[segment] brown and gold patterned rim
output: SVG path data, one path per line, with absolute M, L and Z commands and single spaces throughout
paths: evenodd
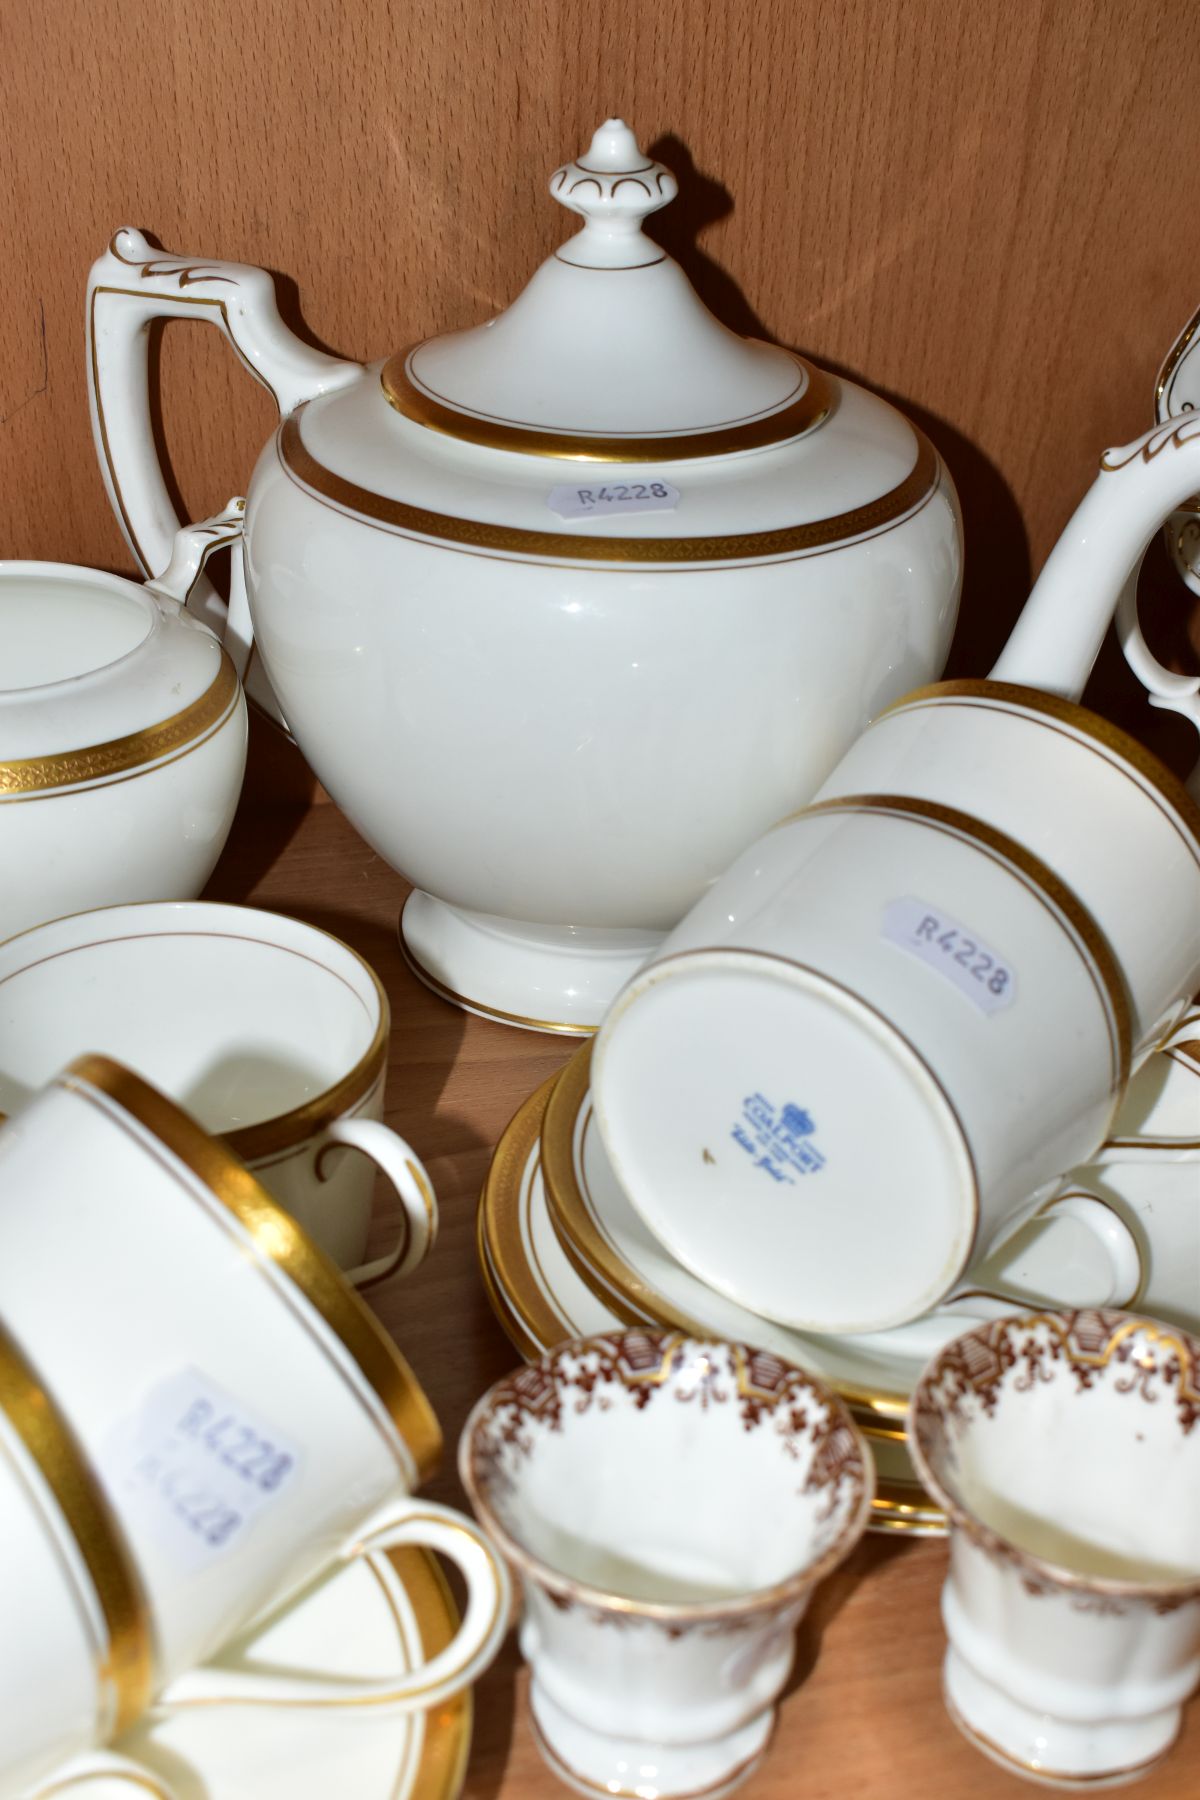
M 676 566 L 802 556 L 886 530 L 930 500 L 940 484 L 939 460 L 930 442 L 913 427 L 916 454 L 913 469 L 897 486 L 871 503 L 825 519 L 758 532 L 704 537 L 609 537 L 506 526 L 429 510 L 377 493 L 328 469 L 304 445 L 301 428 L 302 407 L 283 421 L 277 435 L 278 454 L 285 470 L 307 490 L 349 513 L 379 526 L 472 550 L 554 561 Z
M 1131 1781 L 1153 1770 L 1169 1753 L 1178 1736 L 1168 1746 L 1142 1762 L 1092 1774 L 1076 1774 L 1055 1770 L 1017 1756 L 963 1717 L 943 1684 L 943 1700 L 948 1716 L 966 1740 L 999 1765 L 1027 1779 L 1069 1790 L 1095 1791 Z
M 113 740 L 53 755 L 0 762 L 0 804 L 87 785 L 101 785 L 132 770 L 144 771 L 192 747 L 223 721 L 236 704 L 239 685 L 234 665 L 222 647 L 216 675 L 206 690 L 193 703 L 155 725 Z
M 1035 1364 L 1043 1381 L 1051 1379 L 1036 1339 L 1044 1333 L 1050 1362 L 1063 1364 L 1083 1389 L 1093 1386 L 1096 1375 L 1113 1364 L 1132 1365 L 1130 1379 L 1122 1389 L 1132 1401 L 1161 1398 L 1174 1387 L 1183 1433 L 1200 1421 L 1200 1342 L 1182 1329 L 1112 1309 L 1080 1308 L 1026 1313 L 987 1322 L 951 1341 L 934 1356 L 914 1390 L 909 1417 L 908 1446 L 921 1481 L 949 1518 L 982 1551 L 1018 1569 L 1030 1594 L 1065 1589 L 1120 1599 L 1151 1601 L 1164 1611 L 1200 1597 L 1200 1575 L 1182 1581 L 1144 1582 L 1123 1577 L 1083 1574 L 1024 1548 L 964 1508 L 934 1466 L 938 1447 L 964 1399 L 978 1395 L 990 1411 L 1006 1374 L 1020 1362 L 1023 1392 L 1036 1388 Z M 1150 1394 L 1155 1380 L 1163 1382 L 1163 1396 Z M 1141 1339 L 1139 1360 L 1133 1362 L 1135 1339 Z M 1163 1361 L 1150 1360 L 1157 1349 Z
M 386 993 L 373 967 L 346 942 L 321 928 L 279 915 L 289 925 L 301 924 L 305 932 L 327 940 L 352 959 L 365 976 L 377 1005 L 377 1018 L 369 1046 L 342 1078 L 295 1108 L 219 1135 L 222 1141 L 241 1161 L 258 1163 L 281 1152 L 290 1153 L 367 1098 L 384 1071 L 391 1015 Z M 0 986 L 44 962 L 118 942 L 158 938 L 203 937 L 253 943 L 300 957 L 340 980 L 344 979 L 327 963 L 272 937 L 252 936 L 249 931 L 221 932 L 188 929 L 182 925 L 177 929 L 132 933 L 71 944 L 0 976 Z M 160 908 L 177 904 L 155 900 L 125 902 L 66 915 L 55 923 L 86 916 L 102 917 L 137 908 Z M 257 916 L 254 909 L 205 902 L 181 903 L 201 914 L 221 912 L 247 925 Z M 46 928 L 38 924 L 4 941 L 4 949 Z
M 1133 1035 L 1132 1005 L 1120 966 L 1106 936 L 1073 890 L 1025 846 L 973 816 L 934 802 L 903 795 L 859 793 L 815 803 L 780 824 L 786 826 L 802 818 L 840 812 L 877 812 L 897 816 L 967 840 L 1012 873 L 1069 927 L 1104 1005 L 1112 1040 L 1114 1113 L 1130 1078 Z
M 116 1736 L 129 1727 L 148 1704 L 153 1688 L 153 1660 L 149 1614 L 122 1532 L 71 1428 L 18 1346 L 0 1323 L 0 1407 L 46 1482 L 87 1570 L 105 1625 L 108 1642 L 96 1674 L 111 1695 L 110 1736 Z
M 587 1043 L 575 1053 L 549 1087 L 541 1133 L 541 1163 L 549 1214 L 559 1240 L 576 1270 L 601 1303 L 614 1310 L 614 1298 L 621 1295 L 633 1310 L 629 1323 L 651 1322 L 701 1337 L 712 1335 L 711 1328 L 682 1311 L 645 1281 L 596 1230 L 576 1176 L 574 1148 L 577 1124 L 589 1094 L 592 1044 Z M 832 1380 L 829 1385 L 854 1409 L 861 1425 L 865 1421 L 887 1436 L 901 1440 L 909 1396 Z
M 1032 713 L 1072 728 L 1072 734 L 1102 746 L 1114 758 L 1129 765 L 1164 801 L 1184 827 L 1183 835 L 1193 857 L 1200 862 L 1200 806 L 1183 783 L 1144 745 L 1110 721 L 1077 703 L 1039 689 L 988 679 L 960 679 L 919 687 L 890 705 L 878 717 L 883 718 L 895 712 L 960 700 L 977 703 L 992 701 L 1005 708 Z
M 442 1435 L 434 1412 L 397 1346 L 326 1255 L 220 1140 L 208 1136 L 186 1113 L 130 1071 L 106 1057 L 90 1055 L 77 1059 L 57 1081 L 97 1106 L 101 1094 L 160 1142 L 201 1184 L 250 1237 L 260 1257 L 288 1278 L 352 1361 L 391 1422 L 393 1455 L 403 1447 L 399 1460 L 406 1475 L 422 1479 L 435 1469 L 442 1449 Z M 343 1358 L 335 1357 L 335 1367 L 344 1368 Z
M 381 372 L 382 391 L 393 408 L 413 422 L 454 439 L 501 451 L 579 462 L 645 464 L 724 456 L 786 443 L 814 430 L 836 409 L 839 391 L 833 379 L 796 356 L 797 379 L 792 397 L 772 411 L 693 432 L 598 434 L 551 430 L 531 422 L 463 411 L 413 378 L 409 363 L 418 345 L 402 349 L 389 358 Z
M 495 1383 L 474 1406 L 460 1440 L 459 1473 L 477 1516 L 509 1560 L 553 1594 L 606 1612 L 671 1624 L 717 1622 L 774 1610 L 807 1593 L 849 1554 L 870 1517 L 874 1490 L 874 1462 L 849 1412 L 833 1390 L 796 1365 L 770 1353 L 714 1337 L 640 1327 L 567 1340 L 546 1351 L 541 1358 Z M 814 1454 L 807 1484 L 814 1489 L 850 1484 L 846 1516 L 833 1539 L 809 1565 L 780 1581 L 729 1600 L 667 1603 L 639 1599 L 602 1589 L 553 1568 L 513 1536 L 496 1514 L 490 1495 L 494 1445 L 488 1440 L 487 1423 L 506 1408 L 538 1417 L 541 1390 L 578 1389 L 571 1416 L 583 1411 L 599 1388 L 610 1381 L 640 1395 L 639 1405 L 672 1379 L 681 1353 L 689 1347 L 727 1354 L 737 1402 L 742 1404 L 748 1429 L 779 1413 L 778 1430 L 792 1430 L 797 1415 L 804 1435 L 814 1435 Z M 574 1379 L 570 1363 L 591 1355 L 597 1362 L 586 1378 Z M 824 1409 L 823 1430 L 812 1417 L 813 1403 Z M 796 1413 L 800 1395 L 807 1403 Z

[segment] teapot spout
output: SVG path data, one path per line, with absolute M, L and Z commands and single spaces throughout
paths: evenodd
M 1075 701 L 1080 697 L 1122 593 L 1154 533 L 1174 510 L 1200 489 L 1200 413 L 1187 413 L 1160 424 L 1130 444 L 1104 452 L 1097 477 L 1054 547 L 991 674 L 995 680 L 1038 688 Z

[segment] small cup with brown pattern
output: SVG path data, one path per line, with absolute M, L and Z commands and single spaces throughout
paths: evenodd
M 530 1710 L 540 1749 L 555 1774 L 584 1794 L 647 1793 L 668 1797 L 728 1792 L 758 1764 L 770 1737 L 777 1698 L 792 1666 L 795 1628 L 817 1583 L 848 1556 L 866 1527 L 875 1485 L 871 1460 L 844 1406 L 815 1379 L 773 1355 L 739 1345 L 638 1330 L 569 1342 L 496 1385 L 477 1403 L 460 1440 L 460 1472 L 477 1514 L 524 1581 L 521 1648 L 531 1668 Z
M 1180 1730 L 1182 1706 L 1200 1680 L 1200 1340 L 1161 1323 L 1112 1311 L 1041 1312 L 989 1323 L 948 1343 L 933 1360 L 913 1393 L 908 1439 L 920 1476 L 951 1519 L 950 1566 L 941 1601 L 949 1642 L 944 1668 L 944 1696 L 951 1717 L 971 1742 L 1002 1767 L 1048 1786 L 1114 1785 L 1144 1774 L 1169 1750 Z

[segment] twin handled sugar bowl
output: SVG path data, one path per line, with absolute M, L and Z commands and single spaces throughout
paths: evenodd
M 962 567 L 959 515 L 952 483 L 925 437 L 884 401 L 778 347 L 740 339 L 706 312 L 681 270 L 641 229 L 646 216 L 675 197 L 675 178 L 612 119 L 582 157 L 553 173 L 550 192 L 584 221 L 503 314 L 364 367 L 316 352 L 282 325 L 269 275 L 246 266 L 165 255 L 125 228 L 92 269 L 87 303 L 94 436 L 111 498 L 131 546 L 145 565 L 161 562 L 175 519 L 150 434 L 145 341 L 155 318 L 212 322 L 278 402 L 282 422 L 260 458 L 247 493 L 244 564 L 255 639 L 281 711 L 316 773 L 373 847 L 417 885 L 402 919 L 406 953 L 429 982 L 478 1012 L 578 1033 L 594 1027 L 617 987 L 748 841 L 809 796 L 871 716 L 942 668 L 955 619 Z
M 212 552 L 241 538 L 241 499 L 202 524 L 164 533 L 151 560 L 159 578 L 143 586 L 99 570 L 49 562 L 0 561 L 0 939 L 63 914 L 124 901 L 192 897 L 203 887 L 225 842 L 240 793 L 246 754 L 246 710 L 234 657 L 184 606 Z

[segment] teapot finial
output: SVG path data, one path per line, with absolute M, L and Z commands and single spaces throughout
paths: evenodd
M 584 217 L 584 229 L 556 252 L 561 260 L 583 267 L 637 267 L 660 260 L 663 252 L 641 234 L 642 219 L 671 201 L 678 192 L 677 180 L 664 164 L 645 158 L 632 131 L 621 119 L 608 119 L 597 129 L 584 156 L 557 169 L 550 179 L 550 192 L 560 203 Z

